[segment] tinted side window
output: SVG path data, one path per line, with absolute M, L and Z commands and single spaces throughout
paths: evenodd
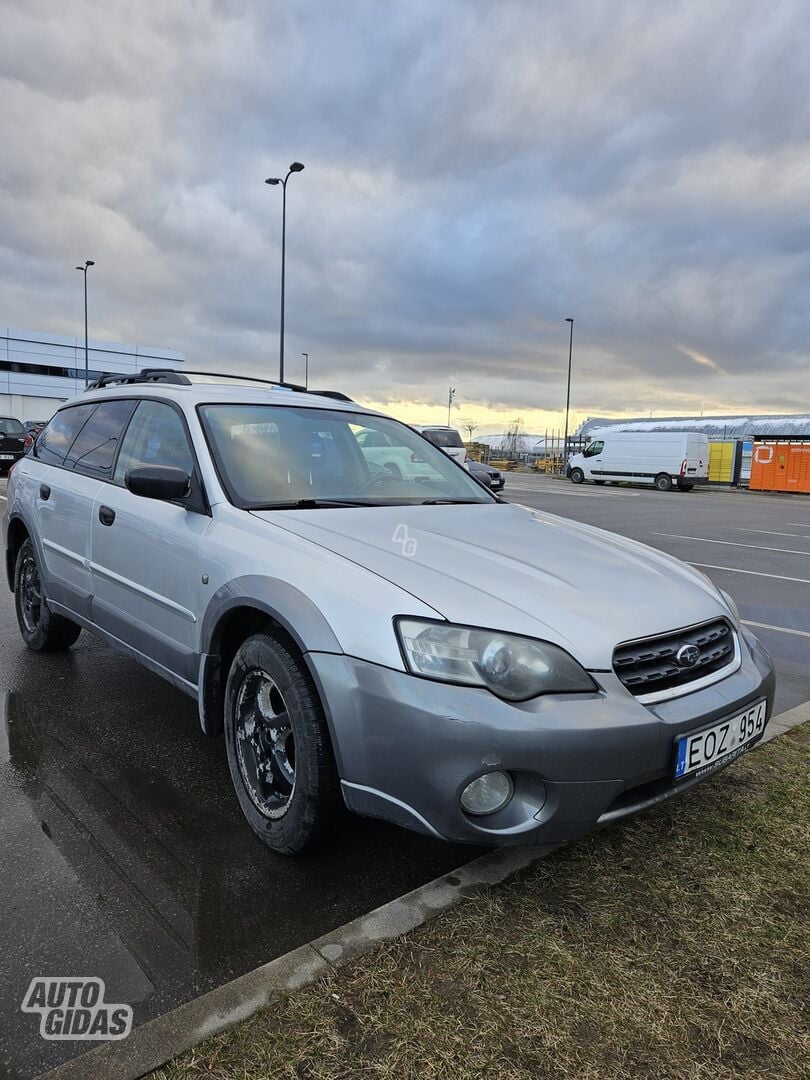
M 62 464 L 76 436 L 95 408 L 95 402 L 66 408 L 57 412 L 37 439 L 35 446 L 35 456 L 46 463 L 60 465 Z
M 194 472 L 194 460 L 183 423 L 173 408 L 166 404 L 154 401 L 141 401 L 136 409 L 122 442 L 114 477 L 116 482 L 123 483 L 126 472 L 132 465 L 151 464 L 178 466 L 189 474 Z
M 131 400 L 113 400 L 98 405 L 91 417 L 85 424 L 70 449 L 65 461 L 66 466 L 72 467 L 77 471 L 101 478 L 109 478 L 117 446 L 126 425 L 135 408 L 136 402 Z

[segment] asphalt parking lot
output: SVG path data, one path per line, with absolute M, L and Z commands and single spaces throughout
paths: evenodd
M 326 855 L 294 861 L 271 855 L 253 836 L 243 820 L 231 788 L 222 742 L 201 736 L 193 702 L 157 678 L 84 634 L 68 653 L 38 656 L 26 652 L 18 635 L 10 592 L 0 589 L 0 904 L 0 1075 L 34 1076 L 86 1048 L 82 1043 L 43 1042 L 36 1018 L 20 1013 L 20 1004 L 31 976 L 93 974 L 106 980 L 109 1000 L 132 1003 L 137 1025 L 268 961 L 475 857 L 477 849 L 439 844 L 380 823 L 352 818 L 338 846 Z M 701 491 L 666 494 L 638 489 L 579 487 L 547 478 L 521 475 L 507 477 L 507 498 L 632 536 L 696 564 L 737 599 L 743 618 L 760 634 L 775 659 L 779 675 L 777 712 L 810 699 L 810 499 Z

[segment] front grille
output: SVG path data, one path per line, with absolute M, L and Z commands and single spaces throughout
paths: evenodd
M 721 669 L 733 661 L 735 650 L 734 632 L 726 619 L 718 619 L 700 626 L 623 644 L 615 649 L 612 667 L 623 684 L 632 694 L 639 696 L 687 685 Z M 684 646 L 697 646 L 700 656 L 694 666 L 686 667 L 676 661 L 676 656 Z

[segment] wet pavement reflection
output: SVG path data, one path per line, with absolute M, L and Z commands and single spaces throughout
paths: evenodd
M 0 1035 L 0 1075 L 33 1076 L 88 1048 L 89 1044 L 49 1042 L 40 1039 L 38 1017 L 20 1013 L 20 1003 L 32 977 L 91 975 L 105 979 L 108 999 L 133 1004 L 136 1025 L 257 966 L 473 858 L 479 849 L 441 844 L 383 824 L 349 816 L 340 838 L 328 852 L 292 861 L 263 848 L 244 822 L 231 786 L 222 740 L 208 740 L 199 731 L 195 702 L 85 634 L 69 653 L 36 656 L 27 652 L 18 637 L 10 593 L 0 599 Z

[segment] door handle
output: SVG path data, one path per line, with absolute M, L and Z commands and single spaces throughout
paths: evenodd
M 98 516 L 102 525 L 111 526 L 115 519 L 115 511 L 111 508 L 103 505 L 99 507 Z
M 51 491 L 50 487 L 46 484 L 42 484 L 39 489 L 39 493 L 42 500 L 46 501 L 50 498 Z

